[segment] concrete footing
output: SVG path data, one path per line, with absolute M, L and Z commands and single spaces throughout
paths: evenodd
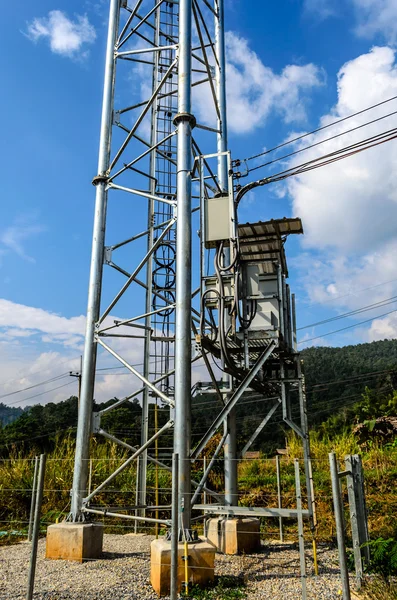
M 74 523 L 64 522 L 58 524 L 50 525 L 47 530 L 46 547 L 46 558 L 51 559 L 61 559 L 80 562 L 87 560 L 99 558 L 102 552 L 103 538 L 103 525 L 100 523 Z
M 207 524 L 207 541 L 215 547 L 217 551 L 225 554 L 232 555 L 257 552 L 260 548 L 260 524 L 259 519 L 249 518 L 237 518 L 229 519 L 223 517 L 210 519 Z
M 196 543 L 189 543 L 188 548 L 188 579 L 189 587 L 193 585 L 205 586 L 206 584 L 214 579 L 214 566 L 215 550 L 214 546 L 204 541 L 200 541 Z M 160 596 L 168 595 L 170 591 L 171 546 L 171 543 L 162 538 L 153 541 L 151 545 L 151 583 L 156 593 Z M 177 577 L 178 587 L 178 591 L 182 591 L 185 578 L 184 544 L 178 544 L 178 573 Z

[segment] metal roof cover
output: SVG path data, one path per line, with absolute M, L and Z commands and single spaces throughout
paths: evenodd
M 288 274 L 284 249 L 284 238 L 291 234 L 303 234 L 303 228 L 301 218 L 284 218 L 282 219 L 274 219 L 265 222 L 249 223 L 239 225 L 238 230 L 241 258 L 246 261 L 264 262 L 268 263 L 267 268 L 263 264 L 264 272 L 271 272 L 274 270 L 268 268 L 274 260 L 280 259 L 284 273 Z

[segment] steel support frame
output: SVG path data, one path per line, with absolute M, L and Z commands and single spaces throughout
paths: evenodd
M 146 3 L 136 0 L 132 9 L 119 0 L 110 0 L 98 173 L 93 182 L 96 187 L 96 202 L 87 315 L 86 337 L 82 373 L 82 388 L 79 412 L 71 509 L 68 520 L 84 522 L 89 509 L 89 501 L 99 488 L 87 496 L 90 437 L 93 431 L 93 403 L 98 346 L 109 353 L 141 381 L 143 386 L 102 411 L 95 419 L 95 432 L 113 438 L 100 427 L 100 416 L 142 394 L 142 416 L 141 445 L 128 460 L 129 465 L 139 455 L 137 478 L 137 506 L 146 506 L 146 479 L 148 442 L 148 421 L 149 393 L 175 408 L 175 451 L 179 456 L 179 504 L 184 504 L 184 529 L 190 529 L 190 387 L 191 376 L 192 300 L 191 282 L 192 264 L 191 237 L 192 215 L 196 208 L 192 206 L 192 174 L 194 157 L 201 153 L 198 141 L 191 136 L 196 121 L 191 112 L 192 87 L 208 84 L 218 125 L 214 128 L 198 123 L 196 128 L 207 135 L 215 134 L 211 149 L 224 152 L 218 159 L 218 180 L 211 174 L 215 188 L 220 189 L 220 181 L 230 182 L 226 155 L 227 151 L 223 0 L 213 0 L 213 7 L 203 0 L 188 0 L 177 3 L 153 0 L 153 7 L 142 16 L 139 9 Z M 108 195 L 118 192 L 147 203 L 147 229 L 106 247 L 105 242 Z M 121 60 L 125 64 L 138 62 L 152 65 L 152 93 L 146 101 L 115 110 L 116 71 Z M 153 261 L 156 250 L 176 230 L 176 299 L 160 292 L 155 296 L 164 303 L 161 309 L 153 306 Z M 154 379 L 149 366 L 154 319 L 168 311 L 175 312 L 176 325 L 171 327 L 175 342 L 175 368 L 168 367 L 168 346 L 166 368 L 163 361 Z M 136 284 L 145 290 L 145 306 L 140 315 L 111 321 L 111 312 L 132 286 Z M 122 354 L 103 341 L 112 338 L 142 338 L 144 342 L 144 373 L 138 372 Z M 128 270 L 113 261 L 112 253 L 146 237 L 146 254 L 134 270 Z M 105 311 L 101 312 L 104 263 L 126 276 L 128 280 L 115 295 Z M 175 128 L 160 135 L 157 127 L 160 103 L 168 99 L 178 100 L 178 111 L 167 116 L 169 124 Z M 156 156 L 175 169 L 174 179 L 168 190 L 155 188 L 159 175 Z M 160 15 L 161 8 L 172 5 L 179 23 L 179 35 L 163 30 Z M 169 207 L 166 218 L 154 221 L 154 205 Z M 149 143 L 141 132 L 145 119 L 151 117 L 151 133 Z M 112 126 L 127 134 L 122 142 L 112 142 Z M 124 181 L 132 173 L 150 184 L 142 186 Z M 200 45 L 192 49 L 192 26 L 193 16 Z M 123 116 L 137 110 L 137 115 L 127 127 L 122 121 Z M 177 140 L 177 156 L 167 150 L 166 144 L 171 144 Z M 177 88 L 171 89 L 166 84 L 170 77 L 178 78 Z M 127 332 L 126 327 L 142 327 L 142 334 Z M 170 392 L 169 381 L 174 376 L 174 399 Z M 129 47 L 135 37 L 144 47 Z M 194 79 L 201 69 L 208 76 L 204 79 Z M 142 269 L 146 279 L 142 282 L 137 276 Z M 144 510 L 134 516 L 144 517 Z M 100 488 L 111 481 L 116 472 Z M 217 495 L 204 486 L 207 493 Z M 210 39 L 215 31 L 215 42 Z M 137 151 L 143 144 L 146 149 Z

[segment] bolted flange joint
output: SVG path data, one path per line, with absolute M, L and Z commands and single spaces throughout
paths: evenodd
M 101 183 L 107 183 L 109 179 L 109 176 L 107 175 L 98 175 L 93 178 L 92 183 L 95 186 Z
M 189 122 L 191 126 L 192 130 L 196 125 L 196 120 L 195 116 L 189 113 L 179 113 L 177 114 L 176 114 L 173 120 L 174 125 L 176 126 L 181 122 Z

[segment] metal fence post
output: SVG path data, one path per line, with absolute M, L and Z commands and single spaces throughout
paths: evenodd
M 295 473 L 296 494 L 297 504 L 297 511 L 298 529 L 299 543 L 300 565 L 301 576 L 302 592 L 302 600 L 306 600 L 307 596 L 306 581 L 306 563 L 305 559 L 304 536 L 303 518 L 302 511 L 302 504 L 301 487 L 300 478 L 299 459 L 294 459 Z
M 278 503 L 278 508 L 282 508 L 281 482 L 280 471 L 280 456 L 276 454 L 276 469 L 277 481 Z M 279 520 L 280 542 L 284 542 L 283 529 L 283 519 L 280 515 Z
M 360 546 L 362 550 L 364 562 L 369 566 L 370 558 L 370 549 L 366 542 L 369 542 L 368 518 L 365 498 L 364 477 L 361 457 L 358 455 L 352 455 L 353 478 L 355 494 L 356 498 L 358 527 Z
M 28 580 L 28 586 L 26 600 L 32 600 L 33 594 L 37 556 L 37 551 L 40 528 L 40 522 L 41 508 L 43 496 L 45 471 L 46 459 L 46 455 L 41 453 L 39 468 L 37 486 L 37 493 L 35 505 L 34 522 L 33 526 L 32 541 L 31 553 Z
M 32 488 L 31 504 L 30 511 L 29 523 L 28 534 L 28 541 L 31 541 L 32 539 L 33 524 L 34 518 L 36 498 L 37 480 L 39 460 L 39 456 L 36 456 L 35 459 L 33 479 Z
M 353 464 L 353 457 L 349 455 L 345 457 L 345 465 L 347 473 L 347 484 L 350 518 L 352 535 L 352 539 L 355 567 L 357 588 L 360 590 L 363 576 L 363 565 L 360 545 L 360 540 L 358 520 L 358 509 L 356 500 L 355 485 L 355 470 Z
M 341 575 L 343 600 L 351 600 L 349 580 L 346 557 L 346 551 L 344 535 L 343 508 L 340 492 L 338 466 L 335 453 L 332 451 L 329 455 L 332 489 L 333 500 L 335 517 L 340 570 Z
M 178 496 L 179 464 L 179 455 L 174 452 L 172 459 L 172 511 L 171 542 L 171 559 L 170 582 L 170 600 L 177 600 L 177 592 L 178 554 L 179 523 Z

